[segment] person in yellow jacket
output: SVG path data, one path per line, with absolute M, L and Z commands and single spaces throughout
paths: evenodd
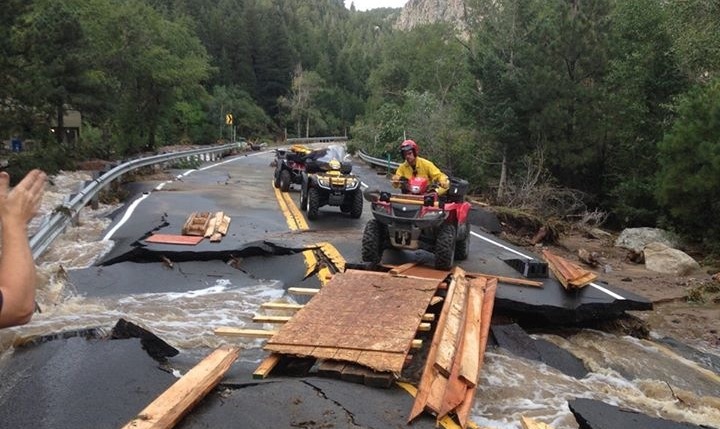
M 395 174 L 392 179 L 393 183 L 393 187 L 398 188 L 402 186 L 402 179 L 409 179 L 413 177 L 425 177 L 429 182 L 437 185 L 436 191 L 438 195 L 444 195 L 447 191 L 450 185 L 448 177 L 437 167 L 430 161 L 424 158 L 418 156 L 419 147 L 414 140 L 404 140 L 400 147 L 400 151 L 405 161 L 398 167 Z

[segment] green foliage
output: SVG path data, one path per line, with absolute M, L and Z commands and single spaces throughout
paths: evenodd
M 708 85 L 700 85 L 693 88 L 681 100 L 678 106 L 677 118 L 672 128 L 659 145 L 659 158 L 660 166 L 657 191 L 659 202 L 667 209 L 682 231 L 691 235 L 715 242 L 720 241 L 720 226 L 717 222 L 717 215 L 720 211 L 720 141 L 720 79 L 716 79 Z
M 58 173 L 61 170 L 69 170 L 74 169 L 74 162 L 68 150 L 64 147 L 54 142 L 50 143 L 45 143 L 31 151 L 26 151 L 18 153 L 12 153 L 8 158 L 8 166 L 3 169 L 9 173 L 13 183 L 23 178 L 31 170 L 37 168 L 41 169 L 50 175 Z

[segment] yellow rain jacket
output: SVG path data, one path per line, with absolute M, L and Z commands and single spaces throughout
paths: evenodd
M 399 165 L 393 178 L 393 186 L 397 188 L 400 186 L 399 179 L 402 177 L 409 179 L 413 177 L 424 177 L 431 183 L 436 183 L 440 186 L 437 190 L 438 195 L 442 195 L 446 193 L 449 187 L 449 180 L 447 176 L 429 160 L 417 156 L 414 168 L 406 161 Z

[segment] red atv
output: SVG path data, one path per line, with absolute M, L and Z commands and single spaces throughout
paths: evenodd
M 371 203 L 371 210 L 374 218 L 367 223 L 363 233 L 361 256 L 363 261 L 375 264 L 380 262 L 385 249 L 392 248 L 417 250 L 422 249 L 435 253 L 435 268 L 445 270 L 450 269 L 456 259 L 463 260 L 468 257 L 470 238 L 470 227 L 468 223 L 468 216 L 471 206 L 464 198 L 469 183 L 464 180 L 452 179 L 450 188 L 446 195 L 440 197 L 434 192 L 429 192 L 427 178 L 413 178 L 402 184 L 403 194 L 392 194 L 388 192 L 368 192 L 366 197 Z
M 302 174 L 306 169 L 306 158 L 313 151 L 304 145 L 292 145 L 289 150 L 281 149 L 276 149 L 275 152 L 276 157 L 275 162 L 274 180 L 273 183 L 275 188 L 279 188 L 283 192 L 288 192 L 292 184 L 302 185 Z

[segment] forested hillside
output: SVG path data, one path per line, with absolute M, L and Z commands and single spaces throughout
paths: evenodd
M 469 179 L 474 190 L 498 202 L 536 210 L 544 217 L 575 215 L 595 211 L 607 214 L 613 226 L 664 226 L 720 247 L 720 226 L 715 222 L 720 206 L 720 3 L 701 0 L 662 3 L 655 0 L 465 0 L 445 16 L 461 17 L 462 22 L 433 19 L 432 1 L 412 0 L 405 9 L 378 9 L 365 12 L 344 9 L 342 0 L 6 0 L 0 13 L 0 101 L 0 131 L 5 141 L 14 136 L 35 141 L 35 150 L 9 156 L 9 168 L 20 171 L 38 163 L 51 172 L 82 158 L 119 158 L 177 143 L 210 144 L 236 135 L 251 139 L 281 140 L 286 136 L 350 135 L 353 145 L 377 156 L 392 155 L 403 137 L 416 139 L 422 152 L 451 174 Z M 83 118 L 81 137 L 69 141 L 63 131 L 64 112 L 77 109 Z M 226 113 L 233 113 L 233 125 L 225 125 Z

